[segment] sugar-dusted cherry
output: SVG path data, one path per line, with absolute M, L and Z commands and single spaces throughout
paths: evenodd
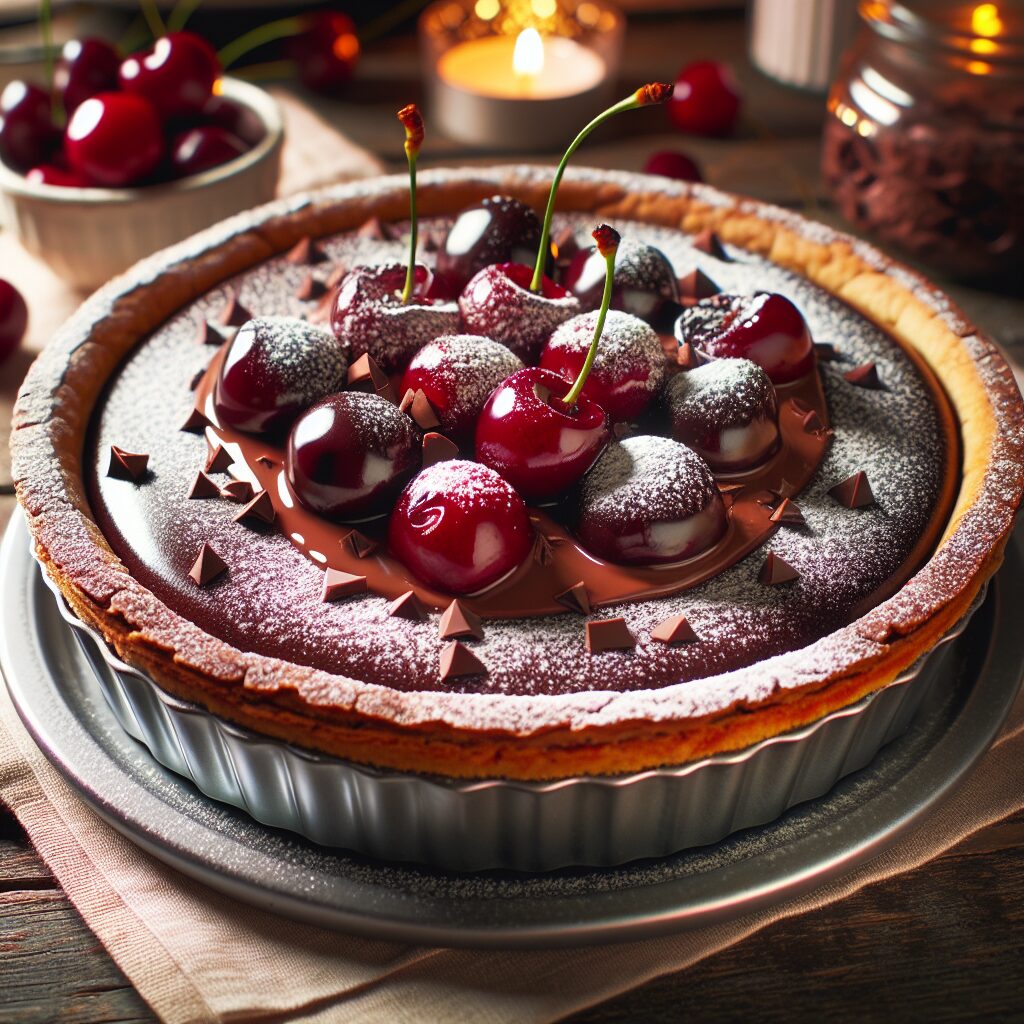
M 428 343 L 416 353 L 403 375 L 400 393 L 422 390 L 436 413 L 443 430 L 457 439 L 473 437 L 478 417 L 493 390 L 512 374 L 524 367 L 522 361 L 506 347 L 486 337 L 462 334 L 442 336 Z
M 65 43 L 54 72 L 54 89 L 61 100 L 66 114 L 70 116 L 78 106 L 87 99 L 102 92 L 116 91 L 118 87 L 118 77 L 121 60 L 115 48 L 102 39 L 87 37 L 80 39 L 72 39 Z
M 411 420 L 391 402 L 375 394 L 344 392 L 327 396 L 300 415 L 289 433 L 286 455 L 286 477 L 296 496 L 305 507 L 324 517 L 345 521 L 357 521 L 387 513 L 395 497 L 420 465 L 420 438 Z
M 71 169 L 95 185 L 110 187 L 122 187 L 135 184 L 151 176 L 160 164 L 164 153 L 163 129 L 156 107 L 142 96 L 123 92 L 108 92 L 91 97 L 83 102 L 70 118 L 65 134 L 64 153 Z
M 28 310 L 24 298 L 18 290 L 6 280 L 0 278 L 0 363 L 10 356 L 20 343 L 24 335 L 28 321 Z
M 348 347 L 326 331 L 300 319 L 287 317 L 261 317 L 250 320 L 240 327 L 229 347 L 219 373 L 214 394 L 216 413 L 222 424 L 247 432 L 277 432 L 287 426 L 298 413 L 320 399 L 344 388 L 347 379 Z
M 121 63 L 119 78 L 122 90 L 147 98 L 165 118 L 188 116 L 200 112 L 212 96 L 214 84 L 221 74 L 220 63 L 212 46 L 200 36 L 186 31 L 170 32 L 157 40 L 149 50 L 129 57 Z
M 15 170 L 24 171 L 36 165 L 47 162 L 61 137 L 52 122 L 52 109 L 49 95 L 38 86 L 19 80 L 8 82 L 0 95 L 0 160 Z
M 286 47 L 287 55 L 295 61 L 300 81 L 308 88 L 319 93 L 334 93 L 343 89 L 353 77 L 360 54 L 360 46 L 353 20 L 340 10 L 325 10 L 305 15 L 306 26 L 302 32 L 289 40 Z
M 452 593 L 463 594 L 478 592 L 508 575 L 528 557 L 533 545 L 533 533 L 523 500 L 506 480 L 484 464 L 459 460 L 438 462 L 416 475 L 401 494 L 390 519 L 388 539 L 391 552 L 419 579 L 430 585 Z
M 779 441 L 777 397 L 772 382 L 761 367 L 747 359 L 724 358 L 715 360 L 673 377 L 666 391 L 673 436 L 695 450 L 717 472 L 733 472 L 750 468 L 762 462 L 777 449 Z
M 815 365 L 815 353 L 811 335 L 801 311 L 787 298 L 777 293 L 759 292 L 749 295 L 723 292 L 700 301 L 683 311 L 675 323 L 675 335 L 681 343 L 688 342 L 704 354 L 716 358 L 747 358 L 760 365 L 776 385 L 793 381 L 812 371 Z
M 687 182 L 700 182 L 704 181 L 699 165 L 691 157 L 682 151 L 674 150 L 664 150 L 653 153 L 646 161 L 643 168 L 644 173 L 657 175 Z
M 242 140 L 219 126 L 211 125 L 202 125 L 183 132 L 173 142 L 171 152 L 171 166 L 176 177 L 182 177 L 201 172 L 231 161 L 247 152 L 248 148 Z
M 677 128 L 686 133 L 716 137 L 726 136 L 733 132 L 739 115 L 741 99 L 731 72 L 725 65 L 712 61 L 702 60 L 686 65 L 678 75 L 668 107 L 669 116 Z
M 715 544 L 725 533 L 727 521 L 722 499 L 708 465 L 695 451 L 672 439 L 654 435 L 638 435 L 609 445 L 583 481 L 576 532 L 585 549 L 610 562 L 637 565 L 668 564 L 695 557 Z

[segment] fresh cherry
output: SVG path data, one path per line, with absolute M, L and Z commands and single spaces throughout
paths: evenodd
M 187 31 L 169 33 L 156 41 L 150 50 L 129 57 L 121 64 L 119 78 L 123 90 L 147 98 L 165 118 L 186 116 L 200 111 L 211 98 L 215 81 L 220 77 L 221 69 L 216 53 L 211 45 L 202 37 Z
M 235 159 L 246 152 L 248 147 L 243 141 L 221 127 L 210 125 L 206 125 L 190 129 L 177 137 L 173 142 L 171 154 L 171 164 L 176 177 L 182 177 L 198 173 L 223 164 Z
M 0 92 L 0 160 L 12 168 L 21 171 L 46 162 L 59 141 L 59 133 L 52 123 L 51 99 L 43 89 L 20 80 L 13 80 Z
M 262 120 L 251 108 L 220 95 L 214 95 L 204 105 L 199 115 L 201 122 L 212 123 L 240 139 L 249 147 L 255 147 L 265 137 L 265 128 Z
M 428 584 L 453 593 L 471 593 L 484 589 L 510 573 L 528 557 L 533 545 L 533 535 L 524 501 L 506 481 L 489 467 L 460 459 L 436 463 L 415 476 L 400 496 L 390 519 L 388 540 L 392 552 L 415 575 Z
M 671 419 L 673 436 L 700 454 L 716 472 L 733 472 L 749 468 L 762 462 L 777 449 L 779 441 L 777 396 L 769 377 L 761 367 L 746 359 L 723 358 L 715 360 L 673 377 L 667 389 L 667 398 Z
M 731 134 L 737 122 L 741 101 L 732 75 L 724 65 L 712 61 L 702 60 L 687 65 L 679 72 L 667 110 L 673 122 L 681 131 L 698 135 L 717 137 Z
M 479 271 L 469 282 L 459 298 L 459 307 L 466 330 L 489 337 L 505 345 L 526 362 L 534 362 L 540 348 L 557 326 L 580 312 L 580 303 L 572 293 L 544 276 L 539 292 L 529 290 L 533 271 L 523 263 L 503 263 L 489 266 Z
M 295 422 L 288 437 L 286 460 L 287 479 L 298 500 L 313 512 L 331 519 L 356 521 L 382 514 L 391 507 L 395 496 L 417 469 L 420 461 L 420 438 L 410 418 L 399 411 L 393 403 L 375 394 L 347 392 L 328 396 L 304 412 Z
M 710 470 L 702 458 L 685 445 L 666 437 L 642 434 L 608 446 L 583 482 L 576 533 L 587 550 L 610 562 L 641 565 L 671 563 L 694 557 L 713 546 L 724 534 L 727 523 L 723 502 Z
M 0 362 L 9 357 L 21 342 L 27 326 L 28 318 L 28 310 L 24 299 L 19 291 L 10 283 L 0 277 Z
M 658 334 L 642 319 L 614 309 L 608 313 L 594 362 L 581 392 L 602 407 L 613 422 L 634 420 L 645 411 L 661 388 L 666 376 L 666 358 Z M 599 313 L 591 312 L 576 317 L 557 328 L 541 354 L 540 365 L 567 380 L 573 380 L 581 373 L 593 338 Z
M 541 367 L 530 367 L 514 373 L 491 393 L 477 422 L 476 437 L 476 455 L 478 460 L 496 470 L 526 498 L 535 501 L 549 500 L 567 491 L 590 469 L 611 437 L 608 416 L 599 405 L 584 395 L 571 406 L 561 400 L 571 388 L 571 381 Z
M 319 93 L 334 93 L 344 88 L 352 78 L 359 58 L 360 46 L 353 20 L 342 11 L 328 10 L 307 14 L 305 30 L 288 41 L 286 48 L 288 57 L 296 62 L 299 78 L 306 87 Z
M 89 187 L 91 183 L 83 176 L 65 167 L 55 164 L 42 164 L 30 169 L 25 176 L 28 181 L 40 184 L 62 187 Z
M 666 327 L 677 310 L 679 295 L 677 277 L 668 259 L 662 251 L 651 245 L 627 238 L 620 245 L 615 268 L 615 279 L 611 308 L 624 311 L 652 323 L 666 320 Z M 584 310 L 594 310 L 600 305 L 605 277 L 605 262 L 597 248 L 589 247 L 578 252 L 571 262 L 562 279 L 562 284 L 576 295 Z
M 214 396 L 216 412 L 222 424 L 247 432 L 275 432 L 286 426 L 299 412 L 318 400 L 343 388 L 346 382 L 348 363 L 348 343 L 340 343 L 328 332 L 296 318 L 278 317 L 261 317 L 246 322 L 231 341 L 217 380 Z
M 506 347 L 488 338 L 472 335 L 449 335 L 437 338 L 418 351 L 407 368 L 402 379 L 400 393 L 422 390 L 436 412 L 442 429 L 457 439 L 466 438 L 472 439 L 477 420 L 489 396 L 505 379 L 523 367 L 523 362 Z
M 71 116 L 65 135 L 65 155 L 72 170 L 97 186 L 122 187 L 137 183 L 150 176 L 160 164 L 164 151 L 162 125 L 156 108 L 144 97 L 127 93 L 110 92 L 97 95 L 84 101 Z
M 812 338 L 803 316 L 790 300 L 777 293 L 758 292 L 752 295 L 721 293 L 702 300 L 682 312 L 675 324 L 675 335 L 680 342 L 688 342 L 706 355 L 716 358 L 747 358 L 761 366 L 775 384 L 787 383 L 805 375 L 815 368 L 815 356 Z
M 540 242 L 542 227 L 540 219 L 531 207 L 512 197 L 495 195 L 461 211 L 450 228 L 436 259 L 435 288 L 456 298 L 472 277 L 489 264 L 511 262 L 526 263 L 531 262 Z
M 653 153 L 646 161 L 643 168 L 644 173 L 657 175 L 687 182 L 703 182 L 703 176 L 697 163 L 690 157 L 681 151 L 665 150 Z
M 54 85 L 56 93 L 61 98 L 65 112 L 69 116 L 87 99 L 102 92 L 117 91 L 120 58 L 113 46 L 103 40 L 94 38 L 70 39 L 63 47 L 60 59 L 54 71 Z

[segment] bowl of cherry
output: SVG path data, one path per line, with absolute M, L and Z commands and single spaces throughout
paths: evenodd
M 165 34 L 146 50 L 122 58 L 110 44 L 95 38 L 67 42 L 54 72 L 52 90 L 31 82 L 13 80 L 0 94 L 0 187 L 7 223 L 25 247 L 75 287 L 91 290 L 143 258 L 229 216 L 270 200 L 276 192 L 284 130 L 279 106 L 263 89 L 223 75 L 215 51 L 202 37 L 185 31 Z

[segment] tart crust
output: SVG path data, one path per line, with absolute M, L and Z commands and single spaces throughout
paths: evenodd
M 79 618 L 101 632 L 122 659 L 146 672 L 172 694 L 268 736 L 376 767 L 462 777 L 541 779 L 630 772 L 737 749 L 815 720 L 886 685 L 927 650 L 958 620 L 1000 564 L 1024 490 L 1024 405 L 1010 369 L 996 348 L 929 282 L 865 244 L 780 209 L 699 186 L 611 172 L 569 171 L 559 193 L 559 209 L 609 219 L 628 218 L 694 233 L 710 227 L 724 240 L 794 271 L 846 302 L 922 357 L 945 388 L 959 419 L 963 456 L 959 494 L 943 537 L 930 559 L 898 592 L 847 626 L 805 648 L 728 673 L 662 689 L 624 693 L 594 692 L 557 696 L 400 692 L 235 649 L 171 610 L 129 574 L 92 518 L 83 477 L 82 446 L 92 411 L 114 369 L 135 344 L 181 306 L 230 277 L 312 236 L 356 229 L 370 217 L 400 221 L 408 210 L 405 178 L 386 178 L 277 202 L 227 221 L 143 262 L 90 298 L 36 360 L 17 399 L 11 443 L 15 481 L 40 560 Z M 549 172 L 513 167 L 422 174 L 418 202 L 423 215 L 450 213 L 496 192 L 509 192 L 538 207 L 546 202 Z

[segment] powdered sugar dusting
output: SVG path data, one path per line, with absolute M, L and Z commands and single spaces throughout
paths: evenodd
M 688 418 L 698 418 L 713 430 L 746 423 L 758 416 L 774 416 L 777 404 L 774 388 L 768 376 L 761 367 L 749 360 L 726 358 L 719 359 L 674 376 L 668 385 L 667 398 L 673 413 Z

